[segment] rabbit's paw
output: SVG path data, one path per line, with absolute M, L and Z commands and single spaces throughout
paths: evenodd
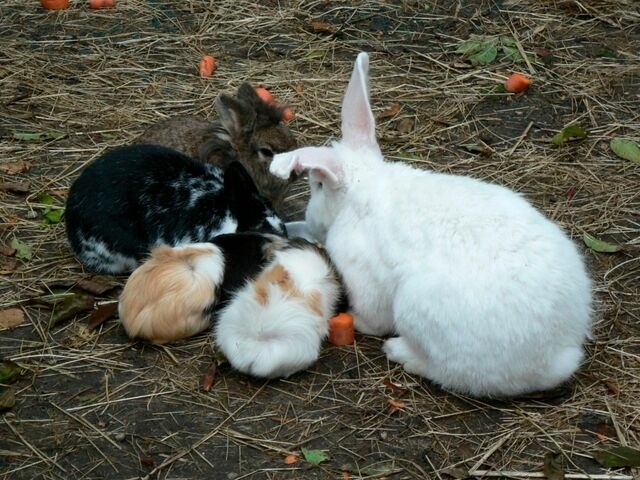
M 428 378 L 427 370 L 428 360 L 426 353 L 413 346 L 403 337 L 395 337 L 384 341 L 383 350 L 386 354 L 389 361 L 398 363 L 403 365 L 404 369 L 409 373 L 416 374 Z

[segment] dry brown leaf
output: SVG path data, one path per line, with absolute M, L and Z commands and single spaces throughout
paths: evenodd
M 398 132 L 402 134 L 406 134 L 411 132 L 414 128 L 414 120 L 410 118 L 403 118 L 397 122 L 396 127 L 395 127 Z
M 120 286 L 120 283 L 114 281 L 111 277 L 101 276 L 92 276 L 94 277 L 83 278 L 79 280 L 55 280 L 47 283 L 46 286 L 48 291 L 60 288 L 71 288 L 76 287 L 94 295 L 102 295 Z
M 377 120 L 383 120 L 395 117 L 400 111 L 400 105 L 398 102 L 394 102 L 388 107 L 377 115 Z
M 326 22 L 314 21 L 310 21 L 310 27 L 314 33 L 321 33 L 332 34 L 337 32 L 339 30 L 334 26 Z
M 620 394 L 620 389 L 619 385 L 616 381 L 612 380 L 605 380 L 604 382 L 609 393 L 616 396 Z
M 403 410 L 407 407 L 406 403 L 402 401 L 393 399 L 389 399 L 388 402 L 388 410 L 391 414 L 397 412 L 395 411 Z
M 217 370 L 217 363 L 213 362 L 209 367 L 205 373 L 203 377 L 201 386 L 203 390 L 207 392 L 211 390 L 215 382 Z
M 14 258 L 0 258 L 0 275 L 8 275 L 14 272 L 18 265 L 18 261 Z
M 17 194 L 25 194 L 29 192 L 29 186 L 27 183 L 15 182 L 2 182 L 0 185 L 0 191 L 4 191 Z
M 16 253 L 16 249 L 2 244 L 0 244 L 0 254 L 11 257 L 15 255 Z
M 118 302 L 109 303 L 100 305 L 97 309 L 93 311 L 88 320 L 88 328 L 90 332 L 94 330 L 103 324 L 108 320 L 116 315 L 118 308 Z
M 304 86 L 302 82 L 300 81 L 299 81 L 295 84 L 295 88 L 294 86 L 297 95 L 302 96 L 304 90 Z
M 24 323 L 25 319 L 24 313 L 21 309 L 17 308 L 10 308 L 12 309 L 0 310 L 0 328 L 5 328 L 12 329 Z
M 399 395 L 406 393 L 407 389 L 401 385 L 393 382 L 388 378 L 383 379 L 383 384 L 387 387 L 399 393 Z
M 12 175 L 27 172 L 31 167 L 31 162 L 24 160 L 17 161 L 5 163 L 0 163 L 0 171 L 7 174 Z

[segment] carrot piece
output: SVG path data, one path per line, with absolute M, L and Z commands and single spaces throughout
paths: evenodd
M 509 76 L 505 83 L 505 90 L 510 93 L 519 93 L 525 90 L 529 87 L 532 82 L 527 76 L 518 73 L 514 73 Z
M 199 66 L 199 70 L 200 76 L 204 77 L 208 77 L 212 75 L 215 70 L 216 65 L 216 61 L 214 56 L 209 55 L 204 55 L 200 61 Z
M 282 120 L 287 123 L 293 120 L 295 115 L 293 109 L 289 107 L 287 107 L 283 110 L 282 115 Z
M 299 458 L 298 456 L 294 454 L 290 454 L 285 457 L 284 462 L 287 466 L 288 465 L 294 464 L 298 462 Z
M 255 90 L 257 94 L 264 102 L 268 104 L 274 102 L 275 100 L 274 96 L 267 89 L 263 87 L 256 87 Z
M 64 9 L 68 8 L 69 4 L 69 0 L 41 0 L 41 6 L 46 9 L 53 10 L 57 10 Z
M 347 313 L 342 313 L 329 319 L 329 341 L 334 345 L 349 345 L 353 343 L 354 339 L 354 321 L 352 316 Z
M 115 7 L 115 0 L 89 0 L 89 7 L 92 9 L 111 8 Z

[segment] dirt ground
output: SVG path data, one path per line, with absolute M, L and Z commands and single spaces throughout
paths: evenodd
M 45 12 L 36 1 L 4 0 L 0 3 L 0 292 L 0 310 L 18 309 L 26 316 L 20 325 L 0 330 L 0 358 L 15 362 L 23 373 L 12 385 L 0 385 L 0 399 L 15 398 L 15 405 L 0 414 L 0 479 L 94 479 L 465 478 L 535 478 L 559 465 L 574 478 L 627 479 L 639 473 L 627 468 L 602 468 L 593 457 L 596 450 L 640 445 L 640 165 L 614 155 L 608 143 L 615 137 L 640 142 L 640 5 L 636 0 L 372 1 L 221 1 L 119 0 L 115 9 L 91 10 L 81 1 L 72 0 L 69 10 Z M 567 230 L 584 253 L 595 285 L 594 339 L 587 345 L 586 361 L 571 383 L 555 392 L 521 399 L 484 401 L 450 394 L 386 361 L 380 349 L 383 339 L 358 335 L 355 346 L 325 347 L 317 365 L 285 380 L 265 381 L 248 378 L 221 364 L 213 387 L 207 392 L 199 385 L 214 356 L 208 334 L 162 348 L 129 340 L 116 318 L 90 330 L 87 310 L 68 320 L 53 322 L 55 311 L 37 307 L 34 298 L 90 277 L 70 254 L 63 225 L 49 214 L 63 204 L 70 184 L 84 166 L 110 147 L 125 144 L 158 119 L 188 112 L 214 116 L 213 101 L 220 91 L 233 91 L 243 80 L 265 85 L 297 111 L 292 126 L 301 144 L 321 144 L 339 135 L 339 104 L 358 50 L 371 54 L 371 92 L 381 146 L 388 159 L 493 181 L 516 189 Z M 475 65 L 457 49 L 475 35 L 497 39 L 517 53 L 501 49 L 489 65 Z M 501 92 L 499 87 L 512 70 L 531 75 L 534 85 L 517 96 Z M 550 139 L 567 124 L 580 125 L 588 135 L 556 147 Z M 220 63 L 214 76 L 204 80 L 197 75 L 197 63 L 204 52 L 214 54 Z M 584 233 L 625 248 L 613 253 L 598 253 L 584 246 Z M 112 287 L 94 294 L 97 304 L 113 301 L 125 279 L 119 276 Z M 298 219 L 307 188 L 302 184 L 290 197 L 291 217 Z M 331 457 L 318 465 L 304 460 L 303 449 L 324 450 Z M 284 463 L 290 453 L 300 457 L 296 463 Z

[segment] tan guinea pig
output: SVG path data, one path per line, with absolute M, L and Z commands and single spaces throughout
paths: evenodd
M 220 248 L 211 243 L 196 243 L 180 247 L 161 246 L 153 249 L 150 258 L 132 273 L 121 294 L 118 308 L 121 321 L 128 335 L 133 338 L 141 338 L 156 344 L 162 344 L 192 336 L 208 328 L 216 299 L 216 293 L 224 275 L 224 257 Z

